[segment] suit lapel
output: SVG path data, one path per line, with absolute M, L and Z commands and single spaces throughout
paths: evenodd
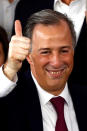
M 33 131 L 37 130 L 39 131 L 43 131 L 43 126 L 42 115 L 40 103 L 38 95 L 37 90 L 33 81 L 31 77 L 30 73 L 29 71 L 26 75 L 27 80 L 26 80 L 25 84 L 24 84 L 26 88 L 26 92 L 23 94 L 25 94 L 24 99 L 24 105 L 27 118 L 27 120 L 30 124 L 29 125 L 31 130 Z M 87 99 L 87 87 L 83 87 L 78 85 L 71 86 L 70 84 L 69 89 L 72 99 L 75 111 L 78 124 L 80 131 L 87 130 L 87 125 L 86 127 L 87 119 L 86 121 L 87 117 L 87 107 L 85 103 L 85 102 Z
M 37 90 L 33 81 L 31 77 L 30 72 L 27 74 L 26 89 L 28 90 L 26 91 L 25 100 L 24 99 L 25 103 L 25 108 L 27 113 L 27 117 L 30 124 L 29 125 L 31 130 L 33 131 L 37 130 L 38 131 L 43 131 L 43 127 L 42 116 L 41 108 L 39 98 L 37 91 Z

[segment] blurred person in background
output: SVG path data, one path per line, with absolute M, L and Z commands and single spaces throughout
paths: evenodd
M 0 26 L 0 66 L 5 63 L 7 58 L 8 50 L 9 45 L 8 38 L 6 31 Z
M 0 26 L 2 26 L 6 31 L 8 35 L 8 39 L 10 40 L 12 32 L 13 25 L 15 13 L 15 9 L 17 4 L 19 1 L 20 0 L 0 0 Z

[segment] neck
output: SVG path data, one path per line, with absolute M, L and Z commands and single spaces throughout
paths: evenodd
M 11 3 L 15 0 L 8 0 L 9 2 L 10 3 Z
M 70 1 L 75 1 L 73 0 L 62 0 L 62 2 L 68 5 L 72 2 Z

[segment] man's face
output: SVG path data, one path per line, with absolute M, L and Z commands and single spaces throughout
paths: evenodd
M 45 90 L 52 94 L 57 95 L 62 91 L 69 76 L 72 70 L 73 66 L 73 57 L 74 53 L 72 45 L 72 41 L 71 34 L 69 28 L 66 23 L 62 21 L 60 25 L 51 25 L 47 26 L 40 24 L 35 27 L 33 32 L 32 43 L 32 51 L 30 55 L 28 60 L 30 64 L 32 72 L 34 76 L 38 82 L 41 87 Z
M 0 43 L 0 66 L 4 63 L 5 57 L 2 45 L 2 43 Z

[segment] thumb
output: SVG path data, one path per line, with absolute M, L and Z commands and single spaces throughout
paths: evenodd
M 18 20 L 16 20 L 15 23 L 15 34 L 18 36 L 22 36 L 22 29 L 21 22 Z

